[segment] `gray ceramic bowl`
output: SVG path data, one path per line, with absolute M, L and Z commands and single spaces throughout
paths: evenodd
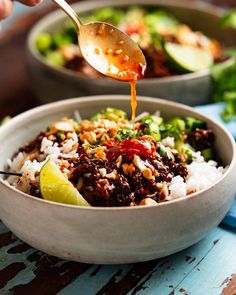
M 60 30 L 66 18 L 65 14 L 61 11 L 55 11 L 44 18 L 34 26 L 30 33 L 28 40 L 28 62 L 30 74 L 29 76 L 34 93 L 40 98 L 42 102 L 49 102 L 63 98 L 86 95 L 99 94 L 127 94 L 130 92 L 128 83 L 123 83 L 107 78 L 90 78 L 76 74 L 69 70 L 61 69 L 48 65 L 38 52 L 35 46 L 35 40 L 38 34 L 43 31 L 50 32 L 54 32 Z M 223 14 L 223 10 L 211 5 L 193 1 L 161 0 L 120 0 L 118 1 L 104 0 L 98 1 L 87 1 L 79 3 L 73 6 L 76 11 L 81 15 L 89 12 L 97 8 L 109 6 L 120 7 L 126 7 L 131 4 L 150 5 L 156 7 L 164 7 L 174 14 L 180 20 L 190 25 L 194 29 L 202 31 L 207 35 L 217 39 L 226 46 L 232 46 L 236 37 L 236 33 L 230 30 L 222 30 L 219 23 L 219 17 Z M 191 105 L 203 104 L 209 102 L 212 85 L 209 70 L 205 70 L 200 72 L 187 74 L 164 78 L 159 78 L 143 79 L 138 82 L 137 89 L 137 94 L 164 98 L 173 100 Z M 232 62 L 232 59 L 226 62 Z
M 160 204 L 154 207 L 145 206 L 116 208 L 82 207 L 51 202 L 36 198 L 21 192 L 12 187 L 0 178 L 0 217 L 5 225 L 21 239 L 34 247 L 52 255 L 64 258 L 83 262 L 104 264 L 111 263 L 128 263 L 148 260 L 168 255 L 181 250 L 199 241 L 214 227 L 218 225 L 228 210 L 233 199 L 235 188 L 236 152 L 233 138 L 223 127 L 192 109 L 183 105 L 154 98 L 139 97 L 138 113 L 145 110 L 150 112 L 159 109 L 164 117 L 181 116 L 189 115 L 205 120 L 214 131 L 216 135 L 216 141 L 215 148 L 224 165 L 228 165 L 228 169 L 221 179 L 209 188 L 186 197 Z M 106 106 L 119 107 L 130 113 L 130 101 L 129 96 L 116 96 L 110 95 L 67 100 L 46 105 L 28 111 L 14 118 L 0 128 L 0 135 L 2 139 L 0 147 L 0 170 L 5 169 L 6 159 L 11 157 L 17 148 L 31 139 L 53 121 L 64 116 L 72 116 L 75 109 L 79 110 L 83 118 L 89 117 Z

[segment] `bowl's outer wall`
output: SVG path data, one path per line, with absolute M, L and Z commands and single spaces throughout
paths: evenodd
M 223 161 L 224 165 L 230 165 L 227 175 L 212 187 L 200 193 L 181 200 L 165 203 L 156 207 L 128 208 L 84 208 L 63 205 L 45 201 L 23 194 L 9 186 L 0 182 L 0 216 L 3 222 L 20 238 L 36 248 L 53 255 L 72 260 L 91 263 L 128 263 L 148 260 L 169 255 L 193 244 L 201 239 L 215 226 L 220 222 L 227 211 L 233 199 L 234 190 L 235 156 L 233 141 L 227 133 L 211 120 L 207 120 L 209 125 L 215 132 L 217 136 L 216 148 L 220 154 L 224 154 Z M 40 131 L 51 122 L 66 115 L 72 116 L 74 110 L 78 109 L 84 118 L 89 117 L 105 106 L 120 107 L 125 110 L 130 111 L 129 97 L 110 97 L 85 98 L 58 103 L 53 106 L 45 106 L 18 116 L 0 129 L 0 137 L 5 139 L 0 146 L 0 170 L 5 169 L 6 159 L 11 157 L 17 148 L 34 137 Z M 152 112 L 158 108 L 164 116 L 185 115 L 191 115 L 196 116 L 196 112 L 169 102 L 156 99 L 149 99 L 139 98 L 138 111 L 144 110 Z M 206 118 L 198 113 L 197 117 L 205 119 Z
M 59 11 L 51 14 L 34 27 L 30 35 L 28 42 L 28 65 L 32 87 L 35 94 L 39 97 L 42 102 L 54 101 L 63 98 L 78 96 L 98 94 L 128 94 L 130 91 L 127 83 L 123 83 L 109 79 L 97 78 L 97 79 L 80 76 L 69 71 L 57 69 L 46 64 L 36 51 L 35 46 L 35 39 L 39 32 L 45 31 L 50 32 L 59 31 L 63 24 L 66 18 L 63 12 Z M 209 70 L 204 72 L 159 79 L 147 79 L 138 81 L 137 90 L 139 95 L 161 97 L 192 105 L 203 104 L 209 102 L 212 86 Z M 195 29 L 202 31 L 209 36 L 215 38 L 227 46 L 232 46 L 236 37 L 236 33 L 232 30 L 223 30 L 219 23 L 219 17 L 223 11 L 213 6 L 204 5 L 203 3 L 198 3 L 192 4 L 187 1 L 182 1 L 164 0 L 156 2 L 155 0 L 135 0 L 135 3 L 143 5 L 149 5 L 166 8 L 178 18 Z M 122 0 L 115 2 L 103 0 L 101 1 L 88 1 L 74 5 L 74 7 L 79 14 L 86 13 L 98 7 L 117 6 L 124 6 L 134 4 L 134 0 Z

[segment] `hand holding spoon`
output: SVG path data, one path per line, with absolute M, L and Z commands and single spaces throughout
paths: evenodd
M 146 67 L 146 60 L 139 46 L 126 34 L 109 24 L 101 22 L 94 22 L 83 25 L 76 13 L 64 0 L 52 0 L 63 9 L 72 20 L 76 27 L 78 34 L 78 41 L 81 52 L 85 60 L 94 68 L 99 72 L 107 76 L 124 81 L 133 81 L 143 77 Z

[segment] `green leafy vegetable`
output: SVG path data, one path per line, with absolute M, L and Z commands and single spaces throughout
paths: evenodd
M 168 157 L 170 160 L 174 161 L 174 156 L 170 147 L 166 147 L 163 145 L 161 145 L 160 150 L 160 154 L 163 158 L 164 155 L 164 157 Z
M 119 130 L 118 129 L 117 136 L 116 134 L 118 141 L 122 141 L 129 138 L 133 138 L 135 137 L 135 133 L 133 129 L 127 127 Z
M 226 27 L 230 27 L 234 29 L 236 29 L 236 8 L 230 10 L 226 13 L 225 13 L 221 20 L 222 25 Z
M 225 121 L 229 121 L 236 117 L 236 64 L 235 59 L 233 63 L 215 65 L 212 69 L 212 73 L 213 83 L 214 88 L 213 97 L 214 101 L 218 102 L 222 101 L 225 102 L 225 108 L 222 113 L 221 115 L 223 120 Z M 231 55 L 233 51 L 231 49 Z M 236 50 L 235 53 L 233 54 L 236 54 Z
M 225 109 L 223 111 L 221 115 L 225 122 L 229 121 L 235 117 L 236 113 L 236 91 L 226 91 L 223 96 L 223 99 L 226 103 Z
M 213 95 L 214 101 L 218 102 L 221 101 L 225 102 L 225 107 L 221 114 L 222 119 L 226 122 L 236 118 L 236 113 L 236 48 L 232 48 L 228 50 L 227 49 L 227 53 L 234 58 L 234 63 L 223 63 L 215 65 L 212 69 L 212 75 L 214 86 L 214 91 Z M 225 27 L 229 27 L 236 30 L 236 8 L 234 8 L 225 13 L 221 20 L 222 25 Z

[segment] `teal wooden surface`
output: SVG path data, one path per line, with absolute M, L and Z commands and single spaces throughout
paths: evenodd
M 12 235 L 4 225 L 0 223 L 0 294 L 55 294 L 66 295 L 83 294 L 87 295 L 100 294 L 117 294 L 168 295 L 180 294 L 191 295 L 220 295 L 229 283 L 229 278 L 236 273 L 236 230 L 230 227 L 222 226 L 212 230 L 207 237 L 195 245 L 185 250 L 173 255 L 164 258 L 143 263 L 124 265 L 91 265 L 65 261 L 45 254 L 32 248 Z M 236 288 L 233 288 L 228 294 L 236 294 Z

